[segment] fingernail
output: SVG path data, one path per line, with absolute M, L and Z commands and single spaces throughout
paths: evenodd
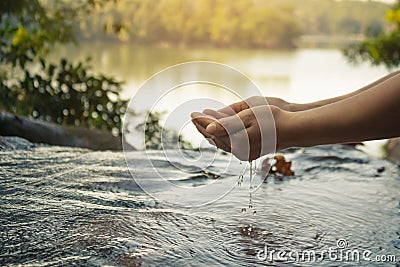
M 215 128 L 217 128 L 215 123 L 213 123 L 209 124 L 206 128 L 206 130 L 209 134 L 213 134 L 215 133 L 217 129 Z

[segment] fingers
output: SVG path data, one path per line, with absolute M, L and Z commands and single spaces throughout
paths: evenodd
M 218 112 L 229 115 L 230 116 L 234 115 L 240 112 L 241 111 L 249 108 L 249 105 L 245 102 L 247 101 L 241 101 L 232 104 L 228 106 L 218 110 Z
M 279 109 L 274 106 L 257 105 L 241 111 L 230 116 L 220 111 L 210 110 L 205 110 L 203 114 L 197 112 L 192 114 L 192 120 L 196 127 L 208 140 L 212 144 L 226 151 L 231 153 L 241 160 L 252 160 L 269 153 L 275 150 L 276 130 L 272 110 Z M 265 99 L 258 98 L 250 99 L 255 104 L 262 103 Z M 223 108 L 225 111 L 230 109 Z M 262 142 L 263 139 L 267 141 Z
M 229 152 L 236 156 L 240 160 L 246 161 L 252 158 L 252 153 L 254 149 L 250 145 L 252 138 L 248 130 L 249 128 L 238 131 L 234 134 L 217 137 L 213 135 L 212 140 L 216 143 L 217 147 L 222 148 L 224 151 Z M 220 147 L 220 144 L 223 144 L 227 146 Z M 257 155 L 259 158 L 259 150 Z
M 222 149 L 227 152 L 229 152 L 231 151 L 229 143 L 229 139 L 227 143 L 225 139 L 221 139 L 214 136 L 209 135 L 203 127 L 195 122 L 194 123 L 194 124 L 199 132 L 203 135 L 210 144 Z
M 231 153 L 237 157 L 240 160 L 244 161 L 249 160 L 250 156 L 250 152 L 251 148 L 250 144 L 251 140 L 250 139 L 251 137 L 247 129 L 244 129 L 236 133 L 231 136 Z
M 216 136 L 218 137 L 226 135 L 230 133 L 233 133 L 245 128 L 242 121 L 240 116 L 237 114 L 233 116 L 223 117 L 219 120 L 209 115 L 203 113 L 198 112 L 194 112 L 190 115 L 192 116 L 192 121 L 205 129 L 207 136 L 203 132 L 203 135 L 207 137 Z M 207 110 L 210 115 L 211 113 L 220 117 L 217 111 Z
M 267 98 L 259 96 L 253 96 L 242 101 L 234 103 L 218 110 L 206 109 L 203 112 L 203 113 L 211 116 L 218 119 L 225 117 L 234 115 L 244 110 L 255 107 L 265 105 L 269 105 Z M 284 101 L 278 98 L 269 98 L 275 100 L 272 102 L 278 102 L 278 100 L 282 102 Z
M 209 134 L 202 125 L 198 123 L 199 122 L 193 119 L 192 121 L 196 128 L 205 138 L 210 139 L 211 139 L 212 135 Z
M 218 110 L 208 109 L 203 110 L 203 113 L 207 115 L 211 116 L 217 119 L 219 119 L 230 116 L 234 115 L 246 109 L 262 105 L 268 105 L 268 102 L 267 102 L 265 97 L 261 97 L 255 96 L 257 97 L 251 97 L 247 99 L 230 105 Z
M 220 119 L 228 116 L 231 116 L 227 114 L 216 110 L 209 109 L 205 109 L 204 111 L 203 109 L 203 114 L 204 114 L 208 115 L 217 119 Z
M 193 123 L 197 129 L 207 140 L 210 144 L 222 149 L 227 152 L 231 152 L 229 138 L 218 138 L 208 133 L 205 128 L 210 122 L 214 122 L 216 120 L 207 116 L 202 113 L 196 112 L 195 112 L 191 114 Z
M 243 111 L 242 111 L 235 115 L 219 119 L 219 120 L 212 122 L 207 126 L 206 127 L 206 131 L 210 134 L 219 137 L 226 135 L 232 134 L 245 129 L 250 126 L 250 124 L 252 112 L 252 111 L 248 109 Z
M 251 125 L 251 121 L 254 116 L 253 112 L 250 108 L 232 116 L 222 118 L 217 120 L 214 116 L 220 116 L 217 111 L 208 110 L 206 115 L 198 112 L 192 113 L 192 120 L 198 131 L 213 145 L 224 150 L 224 151 L 233 153 L 238 158 L 242 160 L 250 158 L 249 136 L 247 130 Z
M 230 141 L 228 136 L 223 136 L 225 137 L 220 138 L 213 136 L 209 142 L 210 144 L 215 146 L 225 151 L 226 152 L 231 152 L 231 148 Z
M 192 121 L 195 122 L 205 128 L 211 123 L 215 122 L 216 120 L 217 119 L 209 115 L 203 113 L 197 112 L 193 112 L 192 114 L 191 112 Z

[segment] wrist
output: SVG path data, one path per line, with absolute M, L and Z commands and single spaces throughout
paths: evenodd
M 317 119 L 313 117 L 314 112 L 312 110 L 308 110 L 295 112 L 291 112 L 280 109 L 274 109 L 273 112 L 275 122 L 276 132 L 276 151 L 286 149 L 292 147 L 306 147 L 314 145 L 318 142 L 323 130 L 315 124 L 315 119 Z
M 291 141 L 292 141 L 290 134 L 292 130 L 293 126 L 292 123 L 295 112 L 286 111 L 286 110 L 278 108 L 278 107 L 271 106 L 271 111 L 273 115 L 275 123 L 276 135 L 276 151 L 282 150 L 291 147 L 292 145 Z
M 307 147 L 331 143 L 341 143 L 346 141 L 341 134 L 343 129 L 348 128 L 350 118 L 342 116 L 340 120 L 336 114 L 332 112 L 332 107 L 323 107 L 321 108 L 314 108 L 307 110 L 296 112 L 287 112 L 283 118 L 285 121 L 281 131 L 280 143 L 283 148 L 296 147 Z

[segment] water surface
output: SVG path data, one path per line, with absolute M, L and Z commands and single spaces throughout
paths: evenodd
M 341 146 L 326 146 L 304 149 L 296 149 L 284 152 L 286 158 L 292 160 L 295 177 L 269 177 L 252 198 L 256 215 L 240 211 L 248 206 L 248 172 L 244 178 L 244 184 L 213 204 L 195 208 L 184 208 L 160 202 L 144 193 L 136 184 L 129 173 L 122 152 L 94 152 L 89 150 L 35 145 L 15 138 L 1 144 L 0 193 L 0 265 L 16 266 L 22 264 L 38 266 L 56 265 L 109 266 L 263 266 L 268 263 L 274 266 L 296 266 L 301 263 L 276 260 L 272 262 L 260 261 L 256 254 L 267 246 L 271 249 L 291 251 L 313 250 L 318 251 L 336 247 L 337 240 L 345 239 L 349 249 L 368 250 L 375 255 L 396 255 L 396 262 L 386 263 L 389 267 L 399 263 L 400 254 L 400 168 L 395 164 L 369 156 L 358 150 Z M 158 162 L 158 167 L 164 174 L 183 186 L 198 186 L 216 178 L 208 173 L 217 173 L 219 165 L 210 165 L 207 173 L 199 174 L 179 169 L 164 159 L 162 151 L 153 151 L 148 155 Z M 138 163 L 133 171 L 136 176 L 146 175 L 150 170 L 144 152 L 139 151 L 130 153 L 130 158 Z M 360 263 L 332 261 L 328 259 L 315 264 L 319 266 L 360 266 Z M 216 182 L 237 181 L 236 169 L 219 178 Z M 218 164 L 230 160 L 228 155 L 218 155 Z M 378 264 L 363 261 L 362 266 Z

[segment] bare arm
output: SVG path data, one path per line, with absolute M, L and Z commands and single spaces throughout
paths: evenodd
M 243 155 L 238 153 L 241 159 L 251 160 L 273 151 L 265 152 L 259 147 L 261 143 L 270 144 L 270 134 L 265 134 L 266 138 L 264 141 L 261 133 L 275 124 L 277 141 L 275 150 L 280 150 L 291 147 L 303 147 L 326 144 L 355 142 L 396 137 L 400 136 L 400 72 L 396 72 L 350 94 L 335 98 L 317 102 L 319 106 L 300 111 L 290 111 L 277 105 L 258 105 L 266 98 L 255 97 L 245 101 L 239 102 L 218 111 L 206 110 L 205 115 L 212 116 L 207 118 L 197 117 L 192 120 L 205 137 L 213 140 L 215 145 L 238 156 L 233 151 L 230 137 L 238 137 L 245 136 L 248 140 L 250 155 Z M 272 117 L 264 116 L 271 113 Z M 279 104 L 280 99 L 274 99 Z M 258 118 L 269 117 L 265 120 Z M 239 119 L 244 123 L 238 123 Z
M 400 74 L 400 71 L 396 71 L 392 73 L 391 73 L 372 83 L 360 89 L 344 95 L 332 98 L 314 102 L 304 104 L 290 103 L 283 104 L 278 100 L 274 98 L 271 98 L 271 100 L 272 106 L 275 102 L 281 105 L 277 107 L 283 108 L 285 110 L 294 112 L 297 111 L 302 111 L 310 109 L 319 107 L 333 103 L 352 97 L 361 93 L 376 86 L 385 81 L 399 74 Z M 267 101 L 270 102 L 268 99 L 267 97 Z
M 296 103 L 291 103 L 284 100 L 280 98 L 274 97 L 265 97 L 257 96 L 251 97 L 243 101 L 237 102 L 232 104 L 217 111 L 208 109 L 204 110 L 203 112 L 208 115 L 212 116 L 216 118 L 220 118 L 233 115 L 243 110 L 260 105 L 264 105 L 267 104 L 271 106 L 275 106 L 283 110 L 294 112 L 300 111 L 304 111 L 310 109 L 316 108 L 333 103 L 352 97 L 378 85 L 383 82 L 399 74 L 400 74 L 400 71 L 396 71 L 385 76 L 380 79 L 361 88 L 348 94 L 332 98 L 322 100 L 314 102 L 302 104 Z
M 284 116 L 275 118 L 278 134 L 278 148 L 285 148 L 293 146 L 300 146 L 300 147 L 324 144 L 352 142 L 388 138 L 400 136 L 400 74 L 396 73 L 382 82 L 376 82 L 375 86 L 371 86 L 357 93 L 352 94 L 341 100 L 316 108 L 308 110 L 296 112 L 285 112 Z M 281 118 L 288 121 L 278 121 Z

